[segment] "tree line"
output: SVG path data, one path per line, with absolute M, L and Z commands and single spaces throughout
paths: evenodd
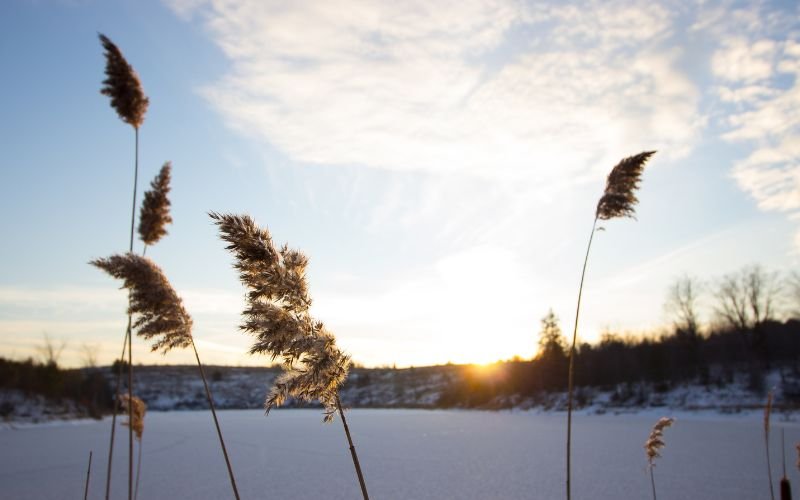
M 782 376 L 800 377 L 800 272 L 782 274 L 753 265 L 709 282 L 686 276 L 676 279 L 668 289 L 665 305 L 672 323 L 659 334 L 641 335 L 624 335 L 614 332 L 604 332 L 596 344 L 582 343 L 576 347 L 575 378 L 577 387 L 611 388 L 619 384 L 645 382 L 662 391 L 682 382 L 722 385 L 732 382 L 736 374 L 746 374 L 750 390 L 761 393 L 765 390 L 765 374 L 777 368 Z M 489 373 L 465 367 L 459 377 L 454 377 L 441 399 L 442 406 L 490 406 L 498 397 L 533 396 L 546 392 L 562 391 L 567 388 L 568 346 L 556 316 L 551 309 L 542 319 L 538 334 L 538 352 L 531 360 L 516 359 L 496 364 Z M 792 384 L 784 384 L 784 397 L 800 399 L 800 384 L 795 395 Z

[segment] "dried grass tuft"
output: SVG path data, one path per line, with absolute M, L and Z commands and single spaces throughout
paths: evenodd
M 168 194 L 170 190 L 171 170 L 171 162 L 166 162 L 151 183 L 151 189 L 145 192 L 140 213 L 140 221 L 138 229 L 141 240 L 147 245 L 153 245 L 162 237 L 167 234 L 166 225 L 173 222 L 169 212 L 170 204 Z
M 234 265 L 243 284 L 248 288 L 247 301 L 240 329 L 256 337 L 250 350 L 251 354 L 259 353 L 282 359 L 284 372 L 276 381 L 265 401 L 266 411 L 283 404 L 289 396 L 304 401 L 319 400 L 325 407 L 325 421 L 330 421 L 337 409 L 336 400 L 339 388 L 347 377 L 350 358 L 337 347 L 333 336 L 322 323 L 312 318 L 308 311 L 311 301 L 305 276 L 308 258 L 300 252 L 284 246 L 278 250 L 274 245 L 269 231 L 258 227 L 251 217 L 213 213 L 210 216 L 219 228 L 221 239 L 228 243 L 227 249 L 234 254 L 236 261 Z
M 106 78 L 103 82 L 101 93 L 111 98 L 111 105 L 116 111 L 122 120 L 137 129 L 142 125 L 149 101 L 144 92 L 138 76 L 132 67 L 127 61 L 120 50 L 109 38 L 102 34 L 97 34 L 105 51 L 106 65 L 105 72 Z
M 120 397 L 120 402 L 125 411 L 132 410 L 132 422 L 123 422 L 123 425 L 130 425 L 132 428 L 138 440 L 141 441 L 144 429 L 144 419 L 147 407 L 145 403 L 140 398 L 126 394 L 122 394 Z
M 650 468 L 655 467 L 655 459 L 660 457 L 659 451 L 665 446 L 663 439 L 663 430 L 667 427 L 671 426 L 674 421 L 674 418 L 668 417 L 661 417 L 654 426 L 644 446 Z
M 649 151 L 625 158 L 618 163 L 608 175 L 605 191 L 598 203 L 596 217 L 601 220 L 606 220 L 621 217 L 628 217 L 635 218 L 634 206 L 639 202 L 634 192 L 638 189 L 641 180 L 641 176 L 645 164 L 656 151 Z
M 131 253 L 123 255 L 114 255 L 108 258 L 91 261 L 91 264 L 104 270 L 113 277 L 123 280 L 123 288 L 130 289 L 130 299 L 129 312 L 138 316 L 132 326 L 140 337 L 148 339 L 159 337 L 151 347 L 153 351 L 160 350 L 165 353 L 174 348 L 187 347 L 192 344 L 192 320 L 177 294 L 160 268 L 149 259 Z

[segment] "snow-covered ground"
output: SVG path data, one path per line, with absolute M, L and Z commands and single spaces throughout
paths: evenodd
M 560 412 L 496 411 L 391 410 L 351 410 L 348 417 L 372 499 L 558 499 L 564 497 L 564 440 L 566 415 Z M 666 446 L 655 470 L 659 499 L 750 500 L 769 496 L 763 441 L 763 414 L 758 411 L 728 415 L 682 412 L 678 414 L 652 409 L 632 414 L 578 414 L 574 421 L 573 498 L 594 500 L 647 499 L 651 496 L 643 445 L 653 423 L 662 415 L 677 416 L 676 424 L 665 431 Z M 242 498 L 357 499 L 360 494 L 340 421 L 323 425 L 319 410 L 276 410 L 266 418 L 260 410 L 225 410 L 219 413 Z M 89 450 L 95 451 L 89 498 L 103 497 L 109 419 L 100 422 L 86 420 L 0 428 L 0 497 L 11 499 L 49 499 L 82 498 Z M 152 412 L 146 416 L 143 468 L 139 499 L 220 499 L 232 497 L 210 414 L 202 411 Z M 774 414 L 772 432 L 774 479 L 780 478 L 780 430 L 785 430 L 788 475 L 797 493 L 800 489 L 794 446 L 800 439 L 800 422 Z M 115 456 L 113 498 L 125 497 L 126 446 L 118 446 Z

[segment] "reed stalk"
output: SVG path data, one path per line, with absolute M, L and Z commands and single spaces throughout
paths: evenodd
M 364 478 L 356 451 L 345 416 L 341 403 L 339 394 L 337 392 L 336 399 L 336 404 L 344 429 L 348 442 L 351 455 L 357 475 L 362 494 L 364 500 L 369 500 L 369 496 L 367 490 Z
M 568 409 L 566 447 L 566 500 L 571 500 L 571 460 L 572 438 L 572 418 L 574 394 L 574 367 L 576 354 L 577 332 L 583 288 L 589 255 L 598 220 L 609 220 L 614 218 L 627 217 L 635 218 L 634 206 L 638 201 L 635 192 L 639 185 L 643 169 L 645 164 L 656 151 L 650 151 L 622 159 L 609 173 L 603 195 L 598 202 L 582 269 L 576 311 L 571 347 L 569 353 L 568 378 Z
M 220 238 L 229 245 L 225 248 L 233 253 L 240 280 L 248 289 L 241 330 L 257 337 L 250 350 L 251 354 L 259 353 L 282 359 L 283 373 L 278 377 L 265 401 L 266 411 L 282 404 L 291 397 L 304 401 L 320 401 L 325 408 L 324 422 L 330 422 L 338 411 L 341 417 L 364 500 L 368 499 L 366 484 L 339 398 L 339 389 L 346 379 L 351 358 L 337 347 L 333 336 L 321 322 L 311 317 L 309 310 L 311 300 L 305 275 L 308 259 L 302 253 L 287 246 L 276 248 L 268 229 L 260 228 L 251 217 L 211 212 L 210 216 L 219 228 Z
M 209 404 L 219 440 L 226 464 L 229 477 L 235 498 L 239 500 L 240 498 L 233 471 L 222 434 L 218 419 L 216 414 L 215 405 L 209 387 L 202 363 L 201 363 L 197 349 L 193 339 L 191 343 L 194 352 Z
M 127 343 L 131 328 L 131 318 L 129 314 L 128 324 L 123 342 L 123 347 L 122 352 L 119 358 L 119 363 L 117 368 L 115 394 L 112 417 L 111 434 L 109 444 L 109 453 L 107 465 L 107 473 L 106 482 L 105 499 L 109 500 L 110 496 L 110 490 L 112 467 L 114 444 L 115 438 L 116 420 L 119 407 L 120 387 L 121 385 L 123 365 L 127 348 Z
M 773 398 L 773 393 L 771 390 L 768 394 L 764 412 L 764 437 L 766 457 L 767 472 L 768 484 L 769 482 L 770 496 L 771 500 L 774 500 L 774 491 L 771 473 L 771 465 L 769 444 L 770 420 Z
M 654 477 L 655 459 L 660 457 L 659 451 L 665 446 L 663 439 L 663 430 L 672 425 L 674 419 L 670 417 L 662 417 L 657 422 L 652 429 L 644 446 L 648 462 L 648 466 L 650 474 L 653 500 L 657 500 L 655 482 Z
M 133 251 L 136 200 L 138 177 L 139 147 L 139 129 L 143 122 L 149 102 L 143 91 L 138 75 L 127 61 L 118 47 L 108 38 L 102 34 L 97 34 L 104 49 L 106 64 L 105 70 L 106 78 L 103 82 L 101 93 L 111 98 L 111 105 L 116 111 L 120 119 L 134 128 L 135 135 L 134 162 L 134 175 L 129 252 Z M 133 374 L 132 351 L 132 337 L 130 333 L 131 315 L 129 311 L 129 325 L 126 331 L 128 354 L 128 397 L 132 397 Z M 132 500 L 133 490 L 133 431 L 129 431 L 128 499 Z M 112 425 L 110 452 L 108 467 L 106 494 L 107 500 L 109 496 L 114 433 L 116 406 Z M 133 417 L 129 410 L 129 418 Z
M 89 489 L 90 479 L 92 460 L 92 456 L 93 454 L 91 450 L 89 453 L 89 457 L 86 478 L 85 483 L 84 500 L 88 500 L 88 495 Z
M 781 500 L 790 500 L 792 499 L 790 482 L 787 476 L 786 471 L 785 437 L 785 429 L 781 427 L 781 440 L 782 462 L 783 474 L 782 478 L 780 482 L 780 496 Z
M 240 498 L 208 383 L 191 332 L 193 322 L 177 294 L 160 268 L 149 259 L 132 253 L 122 255 L 113 255 L 109 258 L 93 260 L 91 264 L 102 269 L 115 278 L 124 280 L 123 287 L 129 289 L 131 300 L 129 311 L 138 316 L 133 326 L 139 336 L 155 340 L 151 347 L 153 351 L 161 350 L 164 355 L 172 349 L 192 346 L 199 368 L 226 463 L 231 484 L 236 500 Z

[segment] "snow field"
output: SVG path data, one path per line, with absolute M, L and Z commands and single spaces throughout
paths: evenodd
M 564 497 L 566 414 L 559 413 L 422 410 L 352 410 L 348 418 L 372 499 L 559 499 Z M 659 415 L 677 416 L 677 422 L 665 431 L 666 445 L 655 471 L 659 499 L 749 500 L 768 497 L 761 412 L 727 415 L 658 412 L 653 410 L 630 415 L 575 415 L 573 439 L 573 498 L 598 500 L 651 498 L 643 444 Z M 357 499 L 360 493 L 340 420 L 323 425 L 321 412 L 314 410 L 275 410 L 266 418 L 260 410 L 230 410 L 218 412 L 242 498 Z M 110 420 L 53 423 L 0 429 L 0 497 L 10 499 L 48 499 L 81 498 L 89 450 L 94 452 L 90 498 L 103 498 Z M 179 412 L 150 412 L 146 418 L 140 499 L 214 499 L 233 498 L 210 414 L 202 411 Z M 800 491 L 794 444 L 800 441 L 800 424 L 774 415 L 771 442 L 774 481 L 781 476 L 780 429 L 786 433 L 787 471 L 795 490 Z M 112 498 L 126 497 L 127 428 L 118 428 Z

